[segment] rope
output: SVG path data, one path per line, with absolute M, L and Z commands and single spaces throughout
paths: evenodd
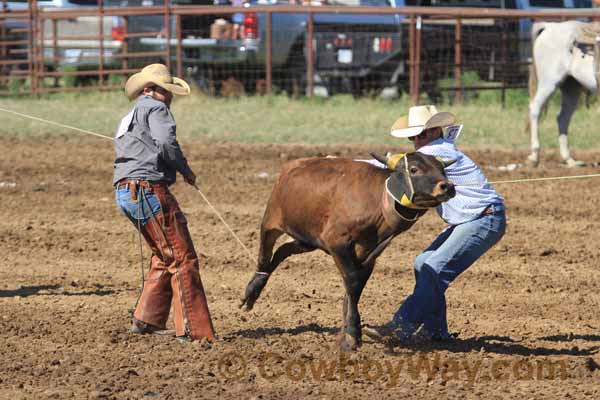
M 143 293 L 145 283 L 144 264 L 141 227 L 141 221 L 137 217 L 138 238 L 140 254 L 140 263 L 141 281 L 141 285 L 140 290 L 133 309 L 132 316 L 133 316 Z M 140 207 L 143 207 L 141 200 L 138 204 L 138 217 L 140 213 Z
M 107 139 L 114 141 L 114 138 L 87 130 L 71 126 L 40 118 L 10 110 L 0 107 L 0 111 L 13 114 L 19 116 L 40 122 L 73 130 L 78 132 L 95 136 Z M 194 185 L 194 187 L 211 209 L 243 248 L 249 257 L 250 264 L 253 264 L 253 258 L 249 250 L 226 222 L 222 216 L 210 202 L 203 192 L 199 189 L 197 185 Z
M 455 186 L 482 186 L 488 184 L 518 183 L 540 181 L 562 180 L 577 179 L 596 177 L 600 177 L 600 174 L 589 174 L 587 175 L 582 175 L 564 176 L 552 177 L 532 178 L 509 180 L 496 181 L 488 182 L 475 182 L 471 183 L 455 184 Z
M 115 141 L 114 138 L 104 135 L 103 135 L 90 131 L 62 124 L 52 121 L 32 116 L 6 109 L 0 107 L 0 111 L 13 114 L 19 116 L 48 124 L 65 128 L 77 131 L 83 133 L 103 138 Z
M 244 249 L 249 257 L 249 261 L 252 263 L 253 258 L 249 250 L 244 244 L 241 240 L 232 229 L 226 222 L 220 214 L 210 202 L 203 193 L 197 186 L 198 185 L 194 185 L 194 187 L 202 197 L 212 210 L 218 217 L 224 225 L 225 225 L 232 235 Z

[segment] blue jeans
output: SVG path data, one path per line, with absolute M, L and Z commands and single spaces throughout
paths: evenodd
M 161 205 L 156 195 L 151 191 L 145 188 L 139 187 L 136 201 L 132 201 L 130 191 L 128 186 L 121 186 L 115 193 L 115 200 L 121 211 L 135 226 L 137 230 L 138 225 L 143 226 L 155 215 L 161 212 Z
M 458 225 L 450 226 L 443 231 L 423 253 L 416 257 L 414 265 L 416 283 L 412 294 L 407 297 L 394 315 L 392 325 L 398 325 L 404 321 L 417 325 L 423 324 L 427 332 L 444 335 L 448 334 L 445 293 L 450 283 L 454 280 L 488 250 L 501 239 L 505 232 L 506 224 L 506 218 L 503 204 L 491 205 L 494 211 L 490 214 L 483 215 L 472 221 Z

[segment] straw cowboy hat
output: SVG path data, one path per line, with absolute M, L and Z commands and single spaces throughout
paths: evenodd
M 127 81 L 125 85 L 125 93 L 129 100 L 135 99 L 142 91 L 146 86 L 156 85 L 176 95 L 184 96 L 190 94 L 190 86 L 183 80 L 176 77 L 172 77 L 166 66 L 162 64 L 150 64 L 142 69 L 141 71 L 131 76 Z
M 446 112 L 438 112 L 435 106 L 430 105 L 429 105 L 411 107 L 407 116 L 400 117 L 393 125 L 391 129 L 391 135 L 395 137 L 404 138 L 412 137 L 420 134 L 423 130 L 436 127 L 446 127 L 455 123 L 456 118 L 452 113 Z

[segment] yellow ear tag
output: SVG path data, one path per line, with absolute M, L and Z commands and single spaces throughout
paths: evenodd
M 424 210 L 428 208 L 427 207 L 423 207 L 417 206 L 412 202 L 410 200 L 406 195 L 404 193 L 400 200 L 399 204 L 408 208 L 420 210 Z
M 413 204 L 410 200 L 406 195 L 407 194 L 403 194 L 403 195 L 400 200 L 400 204 L 403 206 L 408 207 L 412 207 L 413 205 Z
M 400 154 L 395 154 L 390 156 L 387 160 L 387 167 L 392 170 L 395 170 L 397 165 L 400 161 L 402 159 L 405 157 L 405 153 L 398 153 Z

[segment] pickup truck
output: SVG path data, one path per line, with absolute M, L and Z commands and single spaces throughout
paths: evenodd
M 341 92 L 355 94 L 378 93 L 388 97 L 396 96 L 408 86 L 408 19 L 401 14 L 373 15 L 315 13 L 313 18 L 314 26 L 313 48 L 314 54 L 314 94 L 325 96 Z M 287 0 L 249 0 L 241 30 L 243 38 L 231 39 L 210 39 L 207 27 L 192 23 L 184 31 L 182 44 L 184 65 L 201 87 L 214 87 L 228 77 L 233 77 L 245 83 L 246 92 L 252 92 L 265 74 L 265 14 L 254 12 L 253 7 L 266 5 L 276 7 L 289 4 Z M 464 25 L 462 41 L 463 63 L 478 72 L 482 79 L 503 79 L 497 65 L 503 51 L 519 61 L 528 54 L 531 22 L 525 19 L 504 24 L 488 17 L 477 20 L 463 20 Z M 272 19 L 272 63 L 274 84 L 286 92 L 304 92 L 306 88 L 306 36 L 307 14 L 300 13 L 274 13 Z M 375 6 L 401 9 L 406 6 L 499 8 L 529 10 L 548 8 L 590 8 L 592 0 L 330 0 L 326 3 L 338 6 Z M 423 70 L 423 80 L 430 82 L 452 75 L 454 63 L 454 26 L 452 20 L 436 21 L 423 19 L 422 40 L 424 48 L 421 59 Z M 140 41 L 146 45 L 165 49 L 167 45 L 165 38 L 144 38 Z M 508 31 L 511 38 L 510 47 L 501 50 L 500 34 Z M 170 43 L 174 63 L 176 41 L 173 37 Z
M 81 70 L 88 68 L 95 69 L 99 66 L 100 40 L 82 38 L 99 33 L 100 17 L 82 17 L 58 20 L 54 25 L 52 20 L 46 19 L 43 26 L 43 56 L 44 64 L 47 70 L 53 70 L 61 67 L 70 66 L 74 69 Z M 18 48 L 11 49 L 5 57 L 11 63 L 21 59 L 28 60 L 29 45 L 24 43 L 29 43 L 29 23 L 22 19 L 15 19 L 11 27 L 16 34 L 7 36 L 12 41 L 19 44 Z M 119 64 L 117 59 L 113 57 L 122 51 L 122 42 L 110 37 L 114 24 L 112 17 L 105 17 L 102 21 L 104 30 L 108 33 L 103 45 L 104 50 L 105 68 L 117 68 Z M 37 0 L 37 7 L 45 12 L 51 12 L 66 9 L 76 10 L 97 7 L 98 0 Z M 27 11 L 30 7 L 27 0 L 13 0 L 3 3 L 4 11 L 9 14 L 13 11 Z M 19 69 L 23 69 L 24 64 L 10 64 Z M 55 29 L 58 34 L 55 39 L 54 35 Z
M 399 77 L 406 72 L 405 65 L 399 62 L 403 47 L 402 15 L 372 15 L 317 13 L 313 17 L 314 26 L 315 76 L 315 94 L 327 95 L 337 92 L 358 92 L 360 83 L 375 76 L 383 80 L 375 85 L 380 86 Z M 243 15 L 241 38 L 231 39 L 210 38 L 208 30 L 200 25 L 188 24 L 189 29 L 184 29 L 182 44 L 184 64 L 200 87 L 218 86 L 221 81 L 233 77 L 245 83 L 246 92 L 252 93 L 265 75 L 265 49 L 266 21 L 265 14 L 252 11 L 255 6 L 273 6 L 291 5 L 287 0 L 251 1 L 245 4 L 248 11 Z M 274 13 L 272 19 L 272 55 L 273 81 L 280 89 L 289 93 L 304 93 L 306 84 L 306 42 L 307 14 L 302 12 L 302 7 L 298 6 L 298 13 Z M 335 0 L 327 3 L 337 5 L 397 7 L 395 0 Z M 164 50 L 167 44 L 165 38 L 142 38 L 141 42 L 146 45 L 154 45 Z M 176 61 L 176 39 L 171 39 L 173 63 Z
M 102 18 L 95 16 L 82 16 L 74 18 L 45 19 L 43 25 L 43 63 L 46 69 L 50 71 L 58 69 L 84 71 L 98 70 L 100 65 L 100 52 L 103 51 L 103 68 L 116 70 L 124 68 L 139 68 L 151 62 L 166 61 L 155 57 L 132 57 L 124 65 L 122 53 L 126 50 L 131 53 L 156 51 L 156 46 L 145 47 L 139 40 L 139 35 L 146 33 L 150 36 L 157 36 L 164 27 L 164 19 L 162 15 L 129 17 L 129 33 L 139 34 L 137 38 L 129 39 L 125 37 L 125 19 L 121 17 L 106 16 Z M 66 10 L 86 10 L 98 8 L 99 0 L 37 0 L 37 7 L 47 15 Z M 5 40 L 13 43 L 28 43 L 28 24 L 22 19 L 13 19 L 3 25 L 9 28 L 5 34 Z M 104 7 L 136 7 L 159 6 L 164 4 L 164 0 L 103 0 Z M 0 10 L 5 12 L 29 10 L 28 0 L 13 0 L 0 3 Z M 26 59 L 29 45 L 20 44 L 18 48 L 11 48 L 2 55 L 3 59 L 11 60 Z M 206 5 L 213 4 L 211 0 L 170 0 L 173 5 Z M 104 34 L 102 46 L 98 37 L 100 30 L 101 23 Z M 77 75 L 81 78 L 86 79 L 86 75 Z M 95 75 L 90 71 L 90 76 Z

